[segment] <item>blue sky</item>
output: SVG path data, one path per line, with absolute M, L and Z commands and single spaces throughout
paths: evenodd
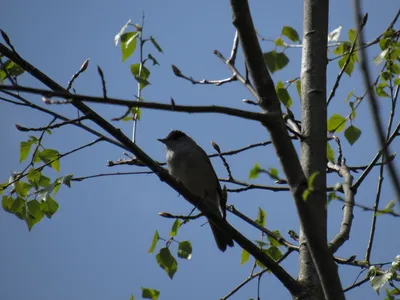
M 251 271 L 252 264 L 240 265 L 241 248 L 236 246 L 223 254 L 216 248 L 209 228 L 200 221 L 192 222 L 180 230 L 177 240 L 191 239 L 193 246 L 192 261 L 180 261 L 177 273 L 172 281 L 156 263 L 154 254 L 147 254 L 155 229 L 166 238 L 173 222 L 158 216 L 161 211 L 184 215 L 190 211 L 190 206 L 165 184 L 152 175 L 108 177 L 88 180 L 62 188 L 56 198 L 61 207 L 51 220 L 44 220 L 29 233 L 25 224 L 12 215 L 0 210 L 0 230 L 1 248 L 0 265 L 0 299 L 129 299 L 130 295 L 140 298 L 140 287 L 156 288 L 161 292 L 160 299 L 219 299 L 245 279 Z M 136 23 L 140 22 L 143 10 L 146 15 L 144 33 L 155 37 L 164 50 L 163 55 L 148 45 L 144 48 L 155 56 L 161 64 L 151 69 L 150 85 L 143 90 L 143 97 L 150 101 L 169 103 L 170 96 L 177 104 L 196 105 L 222 105 L 251 110 L 240 100 L 250 97 L 244 87 L 237 83 L 221 86 L 194 86 L 174 76 L 169 66 L 174 63 L 186 74 L 198 79 L 221 79 L 232 75 L 212 52 L 216 48 L 228 57 L 234 33 L 229 5 L 227 1 L 53 1 L 46 0 L 32 1 L 12 0 L 5 3 L 0 13 L 0 26 L 8 35 L 21 55 L 64 87 L 86 58 L 90 58 L 90 67 L 76 82 L 74 87 L 79 94 L 101 95 L 101 84 L 95 65 L 101 66 L 105 75 L 109 96 L 132 99 L 136 93 L 136 83 L 130 74 L 129 65 L 138 62 L 138 52 L 125 63 L 121 62 L 120 50 L 113 45 L 114 36 L 129 19 Z M 223 151 L 270 139 L 265 130 L 257 123 L 214 114 L 194 115 L 145 110 L 138 128 L 138 145 L 158 161 L 164 160 L 164 147 L 156 139 L 164 136 L 172 129 L 182 129 L 190 135 L 209 153 L 214 152 L 209 141 L 216 141 Z M 0 102 L 0 138 L 2 142 L 2 167 L 0 171 L 0 182 L 6 181 L 12 171 L 22 170 L 26 165 L 19 165 L 19 143 L 29 136 L 14 129 L 16 123 L 29 127 L 46 125 L 51 119 L 39 113 Z M 289 194 L 251 191 L 247 193 L 230 194 L 228 202 L 254 219 L 260 206 L 267 212 L 267 228 L 279 231 L 286 237 L 290 228 L 298 232 L 298 222 L 293 202 Z M 252 1 L 252 11 L 257 29 L 264 37 L 274 39 L 285 25 L 296 28 L 302 34 L 302 1 Z M 64 159 L 61 163 L 61 173 L 82 176 L 108 172 L 135 171 L 133 167 L 106 167 L 107 160 L 116 160 L 124 155 L 121 149 L 103 143 Z M 367 104 L 363 103 L 358 111 L 355 125 L 364 130 L 360 140 L 352 147 L 342 138 L 344 150 L 349 165 L 368 164 L 378 150 Z M 389 230 L 397 227 L 399 221 L 388 215 L 378 218 L 376 241 L 371 260 L 376 262 L 389 261 L 399 254 L 400 240 L 392 237 Z M 234 176 L 246 181 L 249 169 L 257 162 L 263 167 L 280 167 L 273 148 L 266 147 L 250 151 L 240 156 L 228 157 Z M 365 37 L 371 41 L 385 29 L 398 8 L 398 0 L 386 0 L 384 5 L 377 1 L 365 1 L 365 11 L 370 12 Z M 368 238 L 371 215 L 356 208 L 351 240 L 337 254 L 344 257 L 356 254 L 358 259 L 363 259 Z M 74 128 L 62 128 L 44 139 L 44 146 L 57 149 L 62 153 L 94 140 L 93 136 Z M 347 0 L 331 2 L 329 31 L 343 25 L 343 37 L 347 37 L 347 30 L 354 27 L 352 6 Z M 350 79 L 346 74 L 328 113 L 350 113 L 344 98 L 353 88 L 356 94 L 363 94 L 359 76 L 355 73 Z M 289 294 L 272 275 L 265 275 L 262 280 L 261 296 L 273 299 L 289 299 Z M 273 79 L 283 81 L 300 76 L 300 49 L 287 49 L 291 61 L 288 68 L 273 75 Z M 356 202 L 371 206 L 375 196 L 377 176 L 376 170 L 365 182 L 357 195 Z M 338 230 L 341 219 L 341 204 L 332 202 L 329 207 L 329 238 L 333 237 Z M 349 299 L 384 299 L 376 295 L 367 284 L 346 294 Z M 251 239 L 259 239 L 259 233 L 233 216 L 228 220 Z M 339 267 L 344 288 L 356 279 L 359 269 Z M 124 108 L 93 105 L 107 119 L 122 115 Z M 256 280 L 237 293 L 232 299 L 256 298 Z M 291 255 L 283 264 L 295 278 L 297 274 L 297 254 Z M 383 205 L 395 198 L 386 176 L 382 200 Z M 329 65 L 328 91 L 339 70 L 336 62 Z M 299 100 L 294 87 L 289 89 L 295 113 L 299 112 Z M 69 107 L 50 107 L 72 118 L 77 112 Z M 25 74 L 19 81 L 23 85 L 43 87 Z M 220 178 L 227 176 L 219 159 L 212 162 Z M 130 137 L 131 123 L 114 123 Z M 273 185 L 272 179 L 262 176 L 256 182 Z M 262 45 L 264 51 L 270 51 L 274 45 L 265 41 Z M 332 174 L 329 182 L 333 184 L 342 179 Z M 46 170 L 47 176 L 60 177 L 53 170 Z M 28 97 L 39 104 L 40 97 Z M 372 66 L 373 74 L 377 74 L 378 68 Z M 369 57 L 378 53 L 376 47 Z M 391 149 L 400 147 L 397 141 Z M 238 63 L 242 62 L 239 52 Z

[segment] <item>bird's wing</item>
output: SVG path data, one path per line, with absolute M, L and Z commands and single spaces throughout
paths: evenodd
M 225 218 L 226 216 L 226 209 L 227 195 L 226 191 L 224 192 L 223 192 L 219 181 L 217 175 L 209 158 L 206 152 L 201 147 L 196 144 L 200 150 L 200 151 L 210 166 L 213 172 L 216 182 L 217 187 L 217 191 L 219 198 L 218 204 L 222 212 L 223 217 Z

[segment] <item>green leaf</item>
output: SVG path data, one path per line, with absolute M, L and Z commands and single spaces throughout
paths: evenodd
M 22 141 L 20 144 L 20 158 L 19 162 L 21 163 L 22 162 L 28 157 L 31 147 L 35 142 L 36 141 L 29 140 L 27 141 Z
M 15 184 L 15 190 L 18 196 L 22 198 L 26 198 L 29 192 L 32 187 L 32 185 L 22 181 L 16 181 Z
M 14 199 L 12 197 L 6 196 L 2 196 L 2 206 L 3 208 L 6 212 L 13 213 L 12 208 L 13 202 L 14 204 Z
M 354 43 L 355 39 L 356 41 L 357 31 L 354 29 L 350 29 L 348 32 L 348 36 L 350 41 L 353 43 Z
M 142 287 L 142 298 L 144 299 L 148 299 L 157 300 L 160 294 L 160 292 L 158 290 L 146 288 Z
M 400 75 L 400 66 L 398 64 L 394 63 L 387 65 L 387 70 L 392 73 L 391 75 L 395 74 L 396 75 Z M 391 79 L 394 76 L 390 76 Z
M 58 193 L 59 189 L 61 186 L 63 184 L 69 187 L 70 189 L 71 185 L 71 179 L 73 178 L 73 174 L 69 174 L 55 180 L 53 186 L 53 190 L 52 190 L 55 196 Z
M 335 159 L 335 155 L 334 151 L 331 147 L 328 141 L 327 146 L 327 158 L 330 162 L 334 163 Z
M 351 145 L 353 145 L 358 139 L 361 135 L 361 130 L 356 127 L 352 125 L 345 130 L 344 134 L 346 138 L 350 144 Z
M 393 277 L 392 273 L 387 271 L 383 275 L 373 276 L 370 277 L 370 283 L 373 289 L 379 294 L 379 290 Z
M 382 50 L 386 50 L 389 46 L 391 44 L 390 39 L 383 38 L 383 40 L 382 38 L 379 42 L 379 45 L 381 49 Z
M 274 50 L 263 54 L 264 60 L 270 72 L 273 73 L 284 68 L 289 62 L 289 58 L 283 53 L 279 53 Z
M 45 201 L 41 201 L 40 206 L 41 210 L 49 219 L 55 214 L 59 207 L 59 204 L 53 199 L 49 196 L 47 196 Z
M 333 132 L 339 132 L 343 130 L 346 124 L 346 119 L 341 115 L 338 114 L 334 114 L 329 118 L 327 126 L 328 131 Z
M 338 55 L 342 55 L 350 51 L 351 47 L 351 43 L 347 42 L 343 42 L 336 48 L 333 51 L 334 54 L 340 56 Z
M 23 199 L 19 197 L 17 197 L 13 202 L 11 206 L 11 212 L 12 212 L 16 215 L 22 219 L 24 219 L 22 215 L 22 213 L 25 208 L 26 201 Z
M 8 185 L 7 181 L 6 183 L 0 183 L 0 196 L 2 194 Z
M 278 247 L 283 245 L 279 242 L 279 241 L 272 237 L 268 235 L 267 238 L 271 245 L 271 246 L 275 246 Z M 279 237 L 282 237 L 279 231 L 280 230 L 276 230 L 272 232 L 274 233 L 274 234 Z
M 153 253 L 157 245 L 158 241 L 160 238 L 160 237 L 157 230 L 156 230 L 154 235 L 153 238 L 151 245 L 151 246 L 148 251 L 148 253 Z
M 275 168 L 269 168 L 267 172 L 270 177 L 275 180 L 280 180 L 278 170 Z
M 140 84 L 140 89 L 142 89 L 146 86 L 150 84 L 150 83 L 147 79 L 150 75 L 150 71 L 143 65 L 139 63 L 137 64 L 133 64 L 130 66 L 131 72 L 134 76 L 134 77 Z
M 342 26 L 339 26 L 339 27 L 335 29 L 328 34 L 328 42 L 337 42 L 339 39 L 342 28 Z
M 304 191 L 303 196 L 303 200 L 305 201 L 307 200 L 309 195 L 315 190 L 314 187 L 314 183 L 315 179 L 320 172 L 318 171 L 316 171 L 310 175 L 308 179 L 308 186 L 307 190 Z
M 376 92 L 379 97 L 383 97 L 390 98 L 389 94 L 385 91 L 386 86 L 387 88 L 387 83 L 385 82 L 381 82 L 380 84 L 375 87 Z
M 259 207 L 259 208 L 256 220 L 254 221 L 258 224 L 263 227 L 265 227 L 266 221 L 266 214 L 264 210 L 263 209 Z
M 63 184 L 70 188 L 71 186 L 71 179 L 73 178 L 73 174 L 69 174 L 59 178 L 58 181 L 61 184 Z
M 37 200 L 33 200 L 28 202 L 27 203 L 27 210 L 25 213 L 25 220 L 29 230 L 31 230 L 34 225 L 38 223 L 42 219 L 44 215 L 42 211 L 41 210 L 40 204 Z
M 133 54 L 136 48 L 137 42 L 137 38 L 139 34 L 138 32 L 127 32 L 123 34 L 122 34 L 120 39 L 121 41 L 122 60 L 123 62 Z
M 248 252 L 244 249 L 242 249 L 241 259 L 241 263 L 239 264 L 243 265 L 244 264 L 249 260 L 250 256 L 249 252 Z
M 49 177 L 45 176 L 42 174 L 41 174 L 38 184 L 40 185 L 38 186 L 44 187 L 48 187 L 50 185 L 51 181 Z
M 259 247 L 261 249 L 267 247 L 265 246 L 269 246 L 270 245 L 266 242 L 260 240 L 256 240 L 255 242 Z
M 398 86 L 400 86 L 400 78 L 396 78 L 394 81 L 394 84 Z
M 351 120 L 355 120 L 355 119 L 357 115 L 355 104 L 354 102 L 349 102 L 349 105 L 351 109 L 351 113 L 350 116 Z
M 296 87 L 299 98 L 301 99 L 301 82 L 302 81 L 298 80 L 296 82 Z
M 4 83 L 2 82 L 9 76 L 17 77 L 22 74 L 24 73 L 24 71 L 19 65 L 14 62 L 10 60 L 8 60 L 1 66 L 0 71 L 0 83 Z
M 39 183 L 41 176 L 42 175 L 40 171 L 33 169 L 35 168 L 30 168 L 27 175 L 27 178 L 30 184 L 37 190 L 39 187 Z
M 59 153 L 57 150 L 51 149 L 46 149 L 39 153 L 39 155 L 40 159 L 45 163 L 50 163 L 50 165 L 55 171 L 59 172 L 60 170 L 60 166 Z
M 386 49 L 384 50 L 373 59 L 373 61 L 377 66 L 381 64 L 384 60 L 385 61 L 387 53 L 388 53 L 389 49 Z
M 351 59 L 350 59 L 344 70 L 344 71 L 347 75 L 351 76 L 351 75 L 354 70 L 354 64 Z M 338 64 L 340 68 L 341 70 L 345 64 L 346 60 L 347 62 L 348 55 L 344 55 L 338 62 Z
M 308 179 L 308 188 L 312 190 L 313 192 L 314 190 L 314 183 L 315 179 L 319 174 L 320 172 L 318 171 L 316 171 L 312 173 Z
M 257 178 L 259 174 L 262 170 L 259 164 L 257 162 L 250 171 L 249 174 L 249 179 L 253 179 Z
M 292 41 L 295 42 L 299 41 L 299 36 L 296 30 L 291 27 L 287 26 L 284 26 L 282 29 L 282 35 L 286 36 L 288 38 Z
M 176 219 L 174 223 L 173 224 L 173 225 L 169 234 L 171 237 L 175 237 L 176 236 L 182 222 L 178 219 Z
M 190 242 L 191 241 L 183 241 L 179 243 L 178 250 L 177 255 L 178 253 L 178 257 L 185 259 L 186 259 L 190 260 L 192 257 L 192 246 Z
M 150 40 L 154 46 L 157 50 L 159 52 L 163 53 L 163 50 L 162 49 L 154 38 L 155 37 L 150 36 Z
M 276 46 L 279 46 L 284 47 L 284 42 L 281 37 L 278 37 L 274 42 Z
M 394 207 L 396 202 L 394 201 L 396 200 L 391 200 L 385 207 L 375 214 L 378 215 L 376 216 L 381 215 L 386 213 L 390 213 L 393 212 L 393 207 Z
M 276 86 L 276 92 L 280 101 L 281 102 L 283 103 L 285 107 L 290 108 L 292 104 L 292 100 L 287 90 L 284 86 L 284 83 L 281 81 L 279 81 Z
M 158 61 L 150 54 L 148 54 L 148 60 L 149 58 L 152 62 L 154 67 L 154 65 L 159 65 Z
M 277 261 L 282 257 L 282 253 L 279 249 L 279 248 L 275 246 L 272 246 L 268 248 L 266 252 L 268 255 L 276 261 Z
M 176 259 L 172 256 L 170 251 L 167 247 L 160 249 L 160 251 L 156 256 L 156 258 L 157 262 L 162 269 L 167 273 L 171 280 L 173 277 L 177 270 L 177 263 Z
M 132 294 L 129 299 L 130 300 L 134 300 L 134 295 Z

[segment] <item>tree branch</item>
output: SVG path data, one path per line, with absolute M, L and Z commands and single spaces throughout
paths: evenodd
M 222 218 L 207 207 L 202 198 L 195 195 L 185 188 L 183 184 L 170 175 L 167 170 L 161 167 L 153 160 L 149 156 L 118 129 L 113 126 L 82 102 L 78 100 L 72 100 L 71 104 L 81 111 L 84 115 L 89 115 L 90 119 L 111 135 L 123 145 L 142 162 L 148 166 L 157 176 L 185 198 L 189 202 L 200 210 L 214 225 L 218 227 L 255 258 L 265 265 L 284 285 L 292 294 L 297 295 L 302 291 L 302 288 L 295 279 L 290 276 L 283 268 L 254 244 L 245 237 Z M 30 73 L 34 77 L 53 90 L 65 95 L 67 94 L 67 91 L 47 76 L 34 67 L 19 56 L 8 49 L 0 43 L 0 51 L 5 56 L 13 60 L 24 69 Z
M 105 99 L 101 97 L 87 96 L 88 95 L 71 94 L 67 92 L 57 90 L 53 91 L 27 87 L 19 86 L 8 86 L 4 85 L 0 86 L 0 90 L 16 90 L 22 92 L 26 92 L 34 94 L 45 95 L 44 102 L 47 104 L 67 104 L 79 101 L 102 104 L 106 104 L 129 107 L 136 107 L 168 111 L 192 113 L 216 113 L 234 116 L 250 120 L 260 121 L 266 124 L 270 124 L 273 123 L 277 116 L 273 113 L 259 113 L 221 106 L 194 106 L 176 105 L 151 102 L 139 102 L 135 100 L 127 100 L 112 98 Z M 55 101 L 48 98 L 49 97 L 59 97 L 67 99 L 66 101 Z
M 351 230 L 353 217 L 354 199 L 355 195 L 351 187 L 352 187 L 353 176 L 351 175 L 349 170 L 346 165 L 342 162 L 341 166 L 337 166 L 338 168 L 339 175 L 344 178 L 344 182 L 342 185 L 344 191 L 345 197 L 345 203 L 343 211 L 343 217 L 341 225 L 340 231 L 333 239 L 330 243 L 330 248 L 333 254 L 343 245 L 345 241 L 349 239 Z
M 285 124 L 281 117 L 271 124 L 263 124 L 269 131 L 274 145 L 294 197 L 301 224 L 303 227 L 314 264 L 315 264 L 327 299 L 339 300 L 344 298 L 336 266 L 331 253 L 326 242 L 326 238 L 317 221 L 320 217 L 311 211 L 308 201 L 304 201 L 302 196 L 307 187 L 307 181 L 295 149 L 288 135 Z M 231 5 L 233 13 L 233 23 L 238 33 L 239 39 L 243 52 L 248 70 L 252 80 L 256 94 L 256 98 L 263 112 L 273 112 L 281 116 L 280 103 L 276 93 L 274 84 L 271 78 L 264 61 L 262 52 L 257 37 L 247 1 L 243 0 L 231 0 Z M 326 144 L 326 133 L 323 139 Z M 324 14 L 323 19 L 329 17 Z M 326 109 L 326 106 L 324 99 L 324 105 Z M 324 152 L 323 157 L 327 154 Z M 326 147 L 322 149 L 325 151 Z

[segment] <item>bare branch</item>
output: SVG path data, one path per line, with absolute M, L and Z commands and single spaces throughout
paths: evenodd
M 374 124 L 378 137 L 379 142 L 383 151 L 385 157 L 389 157 L 389 147 L 386 143 L 381 117 L 379 112 L 379 108 L 377 100 L 374 92 L 370 83 L 371 79 L 370 72 L 367 63 L 367 54 L 364 49 L 360 49 L 360 64 L 362 71 L 364 84 L 368 90 L 368 98 L 373 117 Z M 365 44 L 364 43 L 364 35 L 362 31 L 362 22 L 361 7 L 360 0 L 354 0 L 355 12 L 355 19 L 357 24 L 359 35 L 359 40 L 361 45 Z M 389 173 L 397 196 L 397 200 L 400 204 L 400 182 L 398 174 L 394 165 L 391 161 L 388 165 Z
M 21 103 L 19 103 L 12 101 L 13 104 L 23 106 L 29 107 L 57 118 L 58 119 L 68 122 L 72 120 L 60 114 L 37 105 L 29 101 L 23 97 L 17 94 L 12 93 L 7 91 L 0 91 L 21 101 Z M 83 129 L 88 132 L 100 138 L 102 138 L 106 141 L 111 144 L 113 144 L 121 148 L 126 150 L 123 145 L 114 140 L 110 138 L 105 136 L 97 131 L 79 122 L 74 122 L 76 123 L 70 123 L 73 125 Z M 6 101 L 10 103 L 12 102 L 10 101 Z
M 298 251 L 299 247 L 287 241 L 287 240 L 271 231 L 261 226 L 256 222 L 252 220 L 248 217 L 239 211 L 232 205 L 227 207 L 227 210 L 241 219 L 252 226 L 256 228 L 267 235 L 268 236 L 272 238 L 284 246 L 289 249 L 292 249 Z
M 68 92 L 71 89 L 72 85 L 76 78 L 78 78 L 80 74 L 82 74 L 87 68 L 89 64 L 89 58 L 85 60 L 81 66 L 78 72 L 74 74 L 68 83 L 66 89 Z
M 175 75 L 176 76 L 184 79 L 190 82 L 195 85 L 195 84 L 212 85 L 219 86 L 224 84 L 227 83 L 233 82 L 237 80 L 236 76 L 234 75 L 228 78 L 219 80 L 206 80 L 208 79 L 196 80 L 191 77 L 192 76 L 187 76 L 182 73 L 180 69 L 179 69 L 174 65 L 172 65 L 172 69 Z
M 349 239 L 351 229 L 352 225 L 353 216 L 354 198 L 355 193 L 353 192 L 352 187 L 353 178 L 344 162 L 340 166 L 336 165 L 338 169 L 339 174 L 345 179 L 342 185 L 345 195 L 345 205 L 343 211 L 343 217 L 341 225 L 340 231 L 333 239 L 330 243 L 330 250 L 334 253 L 343 245 L 345 241 Z
M 71 94 L 60 91 L 53 91 L 33 88 L 18 86 L 5 86 L 0 86 L 0 90 L 17 90 L 34 94 L 45 95 L 44 100 L 46 104 L 73 104 L 77 101 L 123 106 L 130 107 L 137 107 L 160 110 L 191 113 L 216 113 L 234 116 L 250 120 L 260 121 L 266 124 L 272 124 L 278 115 L 274 113 L 259 113 L 221 106 L 196 106 L 174 105 L 151 102 L 142 102 L 112 98 L 105 99 L 100 97 L 86 96 L 88 95 Z M 48 96 L 65 98 L 69 100 L 61 101 L 49 100 Z
M 366 177 L 376 164 L 379 159 L 384 152 L 382 148 L 381 150 L 378 151 L 378 152 L 365 170 L 360 176 L 355 183 L 354 182 L 353 188 L 356 192 L 359 187 Z M 398 123 L 398 124 L 388 140 L 386 144 L 387 148 L 398 135 L 400 128 L 400 123 Z M 385 157 L 389 157 L 391 156 L 387 156 Z
M 81 122 L 83 120 L 88 119 L 88 116 L 83 116 L 78 118 L 62 122 L 49 126 L 45 127 L 41 127 L 33 128 L 24 127 L 18 124 L 15 125 L 18 130 L 23 132 L 34 131 L 43 131 L 43 130 L 59 128 L 66 125 L 77 123 Z
M 159 216 L 166 218 L 173 219 L 179 219 L 187 221 L 190 220 L 194 220 L 199 218 L 205 215 L 202 213 L 193 216 L 187 215 L 174 215 L 167 212 L 161 212 L 160 211 Z
M 238 49 L 239 42 L 238 35 L 237 31 L 236 30 L 235 34 L 232 48 L 230 58 L 228 60 L 228 64 L 235 65 L 236 57 Z
M 100 66 L 97 66 L 97 70 L 99 75 L 101 79 L 103 95 L 103 98 L 107 98 L 107 93 L 106 84 L 103 71 L 102 70 Z
M 257 99 L 257 94 L 256 92 L 249 81 L 248 82 L 247 77 L 243 77 L 234 65 L 229 59 L 225 59 L 225 58 L 218 50 L 214 50 L 214 54 L 218 56 L 230 69 L 235 77 L 246 87 L 253 96 Z
M 381 192 L 383 181 L 383 174 L 385 163 L 384 165 L 384 161 L 389 159 L 383 155 L 381 160 L 381 164 L 379 172 L 378 183 L 375 202 L 374 207 L 374 212 L 372 216 L 371 226 L 369 239 L 366 252 L 365 259 L 368 262 L 370 258 L 375 235 L 375 231 L 377 219 L 377 212 L 381 196 Z M 390 81 L 390 86 L 392 102 L 392 105 L 386 132 L 386 145 L 391 133 L 396 107 L 398 91 L 400 90 L 398 86 L 395 95 L 393 92 L 393 88 L 392 81 Z

